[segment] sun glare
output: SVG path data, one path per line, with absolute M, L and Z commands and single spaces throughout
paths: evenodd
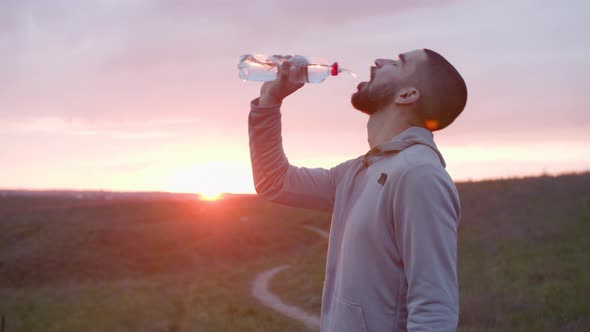
M 223 195 L 219 192 L 210 192 L 208 193 L 201 193 L 199 196 L 200 199 L 206 201 L 215 201 L 221 199 Z
M 252 185 L 252 177 L 249 173 L 249 164 L 245 163 L 242 164 L 231 161 L 219 161 L 217 162 L 207 162 L 186 167 L 170 171 L 171 175 L 165 187 L 167 191 L 182 193 L 195 193 L 200 200 L 213 201 L 218 200 L 223 198 L 223 193 L 232 193 L 253 192 Z

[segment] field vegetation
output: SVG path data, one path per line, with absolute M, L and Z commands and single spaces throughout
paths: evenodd
M 251 282 L 258 273 L 281 264 L 292 265 L 272 280 L 271 289 L 286 301 L 319 315 L 327 241 L 301 226 L 308 224 L 328 230 L 330 219 L 328 214 L 276 205 L 249 195 L 233 195 L 216 202 L 183 199 L 133 200 L 77 199 L 69 197 L 22 197 L 9 195 L 0 199 L 0 313 L 6 320 L 6 331 L 308 331 L 304 326 L 260 305 L 250 294 Z M 590 324 L 590 173 L 573 175 L 466 183 L 458 184 L 462 200 L 463 212 L 459 235 L 459 269 L 461 306 L 460 331 L 589 331 Z

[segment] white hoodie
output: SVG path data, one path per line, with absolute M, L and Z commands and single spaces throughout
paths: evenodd
M 459 307 L 456 265 L 457 249 L 457 230 L 460 214 L 460 201 L 455 185 L 445 170 L 445 163 L 433 140 L 433 134 L 424 128 L 410 127 L 390 141 L 374 147 L 365 155 L 338 165 L 330 169 L 296 167 L 289 164 L 282 147 L 280 105 L 269 107 L 257 107 L 258 100 L 253 100 L 249 120 L 250 149 L 255 187 L 261 197 L 279 203 L 291 206 L 332 212 L 332 218 L 322 303 L 321 330 L 327 332 L 368 331 L 372 332 L 413 331 L 456 331 Z

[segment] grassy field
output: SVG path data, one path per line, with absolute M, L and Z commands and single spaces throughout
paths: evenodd
M 314 212 L 281 207 L 246 195 L 217 202 L 179 200 L 148 202 L 82 201 L 63 199 L 25 198 L 4 198 L 0 200 L 0 314 L 6 317 L 6 331 L 296 331 L 305 330 L 301 325 L 262 307 L 250 296 L 250 284 L 258 272 L 290 259 L 318 240 L 298 225 L 297 221 L 316 217 Z
M 292 264 L 272 281 L 271 288 L 286 301 L 319 314 L 327 241 L 300 226 L 308 223 L 328 230 L 330 216 L 312 211 L 278 206 L 250 196 L 237 196 L 214 202 L 181 199 L 152 201 L 115 201 L 33 197 L 0 198 L 0 314 L 6 318 L 6 332 L 19 331 L 307 331 L 302 325 L 259 305 L 250 295 L 250 285 L 257 273 L 280 264 Z M 590 331 L 590 224 L 590 174 L 458 184 L 464 209 L 459 236 L 459 269 L 461 304 L 460 331 Z

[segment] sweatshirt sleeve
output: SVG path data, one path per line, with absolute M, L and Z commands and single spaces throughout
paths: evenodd
M 258 106 L 258 98 L 251 102 L 251 110 L 249 116 L 249 139 L 251 160 L 255 189 L 262 198 L 275 202 L 291 206 L 326 211 L 333 210 L 335 190 L 338 180 L 346 170 L 350 161 L 330 169 L 297 167 L 289 164 L 282 147 L 280 105 L 265 107 Z
M 408 332 L 427 331 L 456 331 L 458 322 L 459 305 L 458 300 L 458 286 L 456 265 L 457 255 L 457 230 L 460 214 L 460 203 L 458 194 L 452 181 L 444 169 L 430 165 L 422 165 L 412 168 L 403 175 L 395 191 L 394 206 L 394 221 L 397 239 L 402 255 L 408 285 L 407 302 L 408 313 L 407 328 Z

